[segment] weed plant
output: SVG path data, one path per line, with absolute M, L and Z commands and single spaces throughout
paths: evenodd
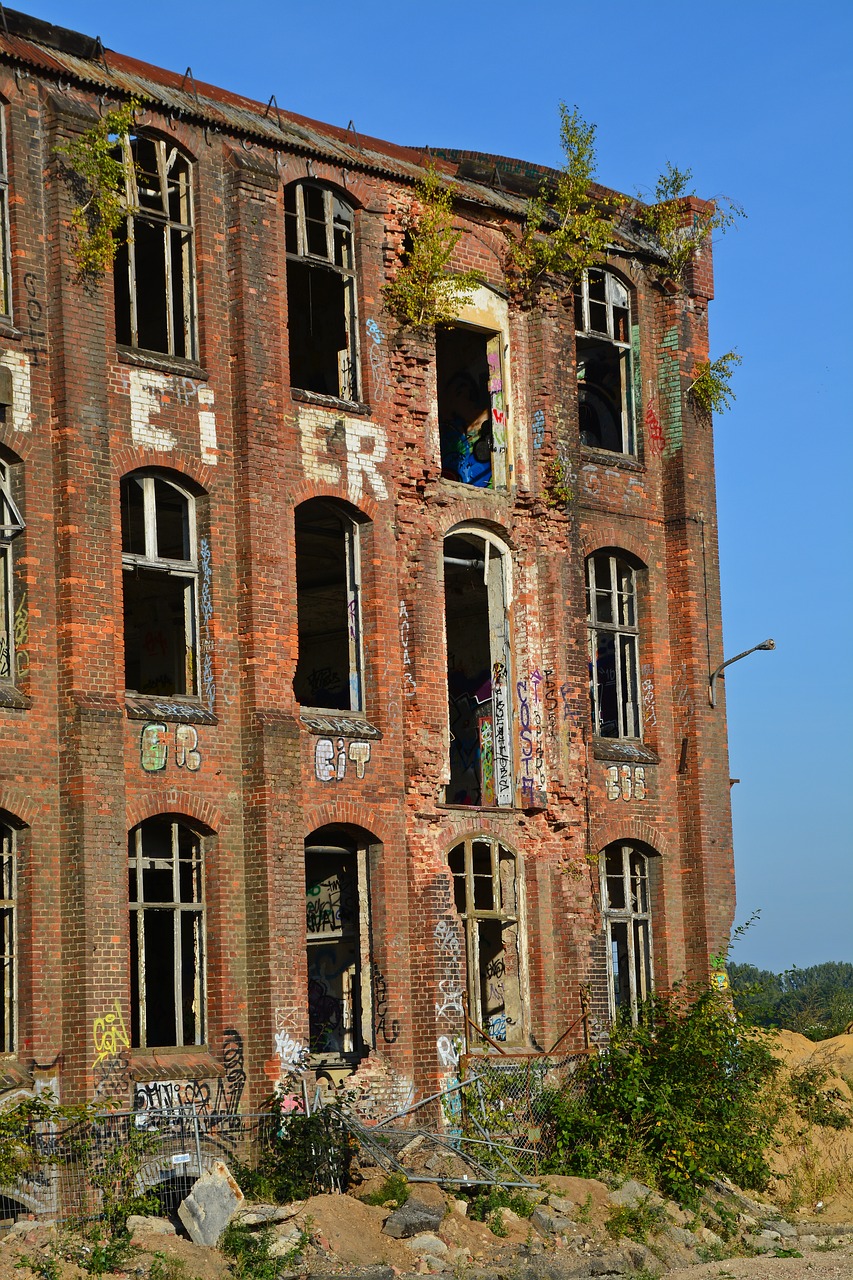
M 375 1206 L 391 1206 L 399 1208 L 406 1203 L 411 1194 L 409 1185 L 404 1175 L 400 1173 L 394 1172 L 389 1175 L 379 1186 L 362 1197 L 363 1203 Z

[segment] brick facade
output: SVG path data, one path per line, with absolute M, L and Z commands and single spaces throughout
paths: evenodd
M 506 484 L 487 488 L 443 475 L 435 334 L 401 329 L 383 308 L 383 286 L 395 268 L 423 155 L 270 110 L 109 52 L 103 59 L 85 38 L 9 14 L 9 33 L 0 33 L 0 96 L 5 104 L 11 303 L 0 328 L 0 364 L 12 371 L 12 400 L 0 425 L 1 451 L 26 528 L 12 539 L 15 668 L 0 685 L 0 816 L 17 864 L 15 961 L 5 1078 L 24 1086 L 54 1079 L 63 1097 L 210 1098 L 210 1105 L 257 1107 L 276 1084 L 299 1093 L 299 1065 L 340 1080 L 357 1062 L 366 1108 L 403 1105 L 454 1075 L 465 993 L 518 1048 L 550 1047 L 579 1018 L 584 985 L 601 1024 L 610 1010 L 598 863 L 605 847 L 635 849 L 647 862 L 655 982 L 705 974 L 731 923 L 734 899 L 725 709 L 708 705 L 708 674 L 722 660 L 712 434 L 687 395 L 694 361 L 706 358 L 712 263 L 707 246 L 680 291 L 659 287 L 648 247 L 620 234 L 605 265 L 630 296 L 634 444 L 624 452 L 581 445 L 573 300 L 544 292 L 532 307 L 507 292 L 506 243 L 522 221 L 525 195 L 512 184 L 513 163 L 481 156 L 479 182 L 458 153 L 436 161 L 455 195 L 456 267 L 478 269 L 484 281 L 462 323 L 498 342 L 507 416 Z M 189 161 L 193 212 L 192 280 L 197 301 L 197 359 L 116 343 L 115 275 L 80 280 L 70 225 L 75 193 L 57 146 L 92 127 L 103 104 L 138 98 L 140 135 L 163 138 Z M 127 694 L 123 602 L 129 570 L 121 508 L 122 478 L 135 474 L 177 484 L 195 530 L 194 568 L 185 581 L 192 603 L 192 688 Z M 353 212 L 358 394 L 349 400 L 299 388 L 288 302 L 285 190 L 330 191 Z M 202 952 L 181 915 L 183 1044 L 140 1045 L 132 990 L 127 835 L 158 818 L 195 841 L 203 859 Z M 494 560 L 475 593 L 508 657 L 503 703 L 489 675 L 477 726 L 508 741 L 508 778 L 485 781 L 492 759 L 481 735 L 475 751 L 480 803 L 454 802 L 449 714 L 444 546 Z M 296 547 L 305 511 L 337 512 L 358 590 L 350 624 L 359 706 L 324 702 L 330 666 L 312 668 L 312 710 L 294 696 L 300 652 Z M 590 716 L 585 558 L 605 549 L 630 567 L 636 587 L 641 729 L 596 738 Z M 504 915 L 461 920 L 462 852 L 473 837 L 474 860 L 495 854 Z M 309 889 L 324 904 L 335 881 L 325 960 L 314 938 L 312 1027 L 306 942 L 306 840 L 327 870 Z M 337 998 L 352 1045 L 320 1052 L 317 1035 Z M 347 927 L 355 932 L 344 975 L 332 973 Z M 468 978 L 476 936 L 493 969 Z M 154 972 L 156 921 L 145 961 Z M 186 1027 L 203 1015 L 198 1045 Z M 553 499 L 555 473 L 569 492 Z

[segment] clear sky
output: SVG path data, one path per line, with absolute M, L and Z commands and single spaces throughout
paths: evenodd
M 715 245 L 717 299 L 711 309 L 712 357 L 736 347 L 744 359 L 735 381 L 737 405 L 715 421 L 726 657 L 773 636 L 778 651 L 756 654 L 731 668 L 726 678 L 730 737 L 739 921 L 760 907 L 763 915 L 732 956 L 773 970 L 853 958 L 853 670 L 851 564 L 853 421 L 851 402 L 853 202 L 853 4 L 832 0 L 721 0 L 699 6 L 679 0 L 614 0 L 608 5 L 572 0 L 435 0 L 382 3 L 149 0 L 144 5 L 107 5 L 94 0 L 12 0 L 15 8 L 103 39 L 104 45 L 163 66 L 265 101 L 274 93 L 282 108 L 405 144 L 461 147 L 559 165 L 558 103 L 561 98 L 598 126 L 599 180 L 622 191 L 649 190 L 667 160 L 693 169 L 698 195 L 726 194 L 745 206 L 749 219 Z

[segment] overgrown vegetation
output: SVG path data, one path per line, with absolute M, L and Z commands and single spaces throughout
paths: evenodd
M 283 1112 L 274 1099 L 277 1121 L 273 1138 L 259 1149 L 257 1165 L 253 1167 L 234 1162 L 234 1174 L 245 1195 L 254 1199 L 271 1200 L 280 1203 L 306 1198 L 321 1191 L 346 1190 L 349 1183 L 350 1169 L 357 1146 L 335 1107 L 326 1107 L 309 1116 Z
M 627 203 L 621 196 L 606 200 L 591 194 L 596 164 L 595 136 L 596 126 L 587 122 L 576 105 L 570 111 L 565 102 L 560 102 L 560 139 L 565 161 L 553 184 L 544 183 L 537 194 L 528 204 L 523 232 L 519 240 L 512 243 L 508 253 L 508 269 L 518 280 L 522 292 L 531 298 L 547 279 L 562 277 L 569 283 L 576 281 L 587 268 L 598 261 L 612 236 L 612 216 Z
M 729 408 L 736 397 L 731 388 L 731 380 L 735 366 L 742 364 L 742 357 L 735 351 L 729 351 L 714 361 L 697 362 L 694 369 L 694 378 L 689 389 L 689 394 L 702 412 L 706 414 L 725 412 Z
M 410 1197 L 410 1188 L 407 1180 L 402 1173 L 392 1172 L 375 1188 L 361 1197 L 363 1203 L 376 1206 L 402 1207 Z
M 697 1189 L 724 1175 L 745 1188 L 765 1187 L 771 1171 L 766 1157 L 776 1118 L 764 1099 L 763 1088 L 780 1067 L 760 1037 L 751 1032 L 733 1010 L 729 1000 L 716 990 L 681 987 L 654 995 L 642 1006 L 640 1022 L 635 1027 L 623 1017 L 613 1029 L 609 1051 L 580 1067 L 582 1098 L 543 1094 L 542 1124 L 552 1126 L 556 1150 L 552 1169 L 590 1177 L 605 1169 L 632 1174 L 686 1204 L 696 1201 Z
M 474 291 L 483 279 L 478 271 L 453 272 L 449 270 L 454 250 L 463 232 L 453 230 L 452 196 L 433 165 L 429 165 L 415 189 L 415 198 L 419 211 L 411 214 L 407 228 L 402 261 L 394 277 L 384 289 L 385 308 L 402 324 L 415 329 L 451 324 L 457 319 L 460 307 L 470 302 Z
M 572 501 L 574 495 L 570 480 L 570 473 L 565 463 L 558 457 L 550 459 L 545 465 L 544 470 L 543 497 L 546 505 L 555 509 L 562 509 Z
M 778 1027 L 797 1032 L 817 1041 L 843 1033 L 846 1027 L 853 1022 L 853 964 L 842 962 L 830 962 L 804 968 L 795 967 L 778 974 L 749 965 L 729 962 L 727 968 L 733 999 L 738 1010 L 745 1018 L 762 1027 Z
M 78 137 L 55 148 L 68 161 L 68 174 L 75 192 L 77 202 L 72 212 L 71 224 L 76 236 L 75 255 L 81 275 L 88 276 L 99 275 L 111 269 L 116 251 L 115 234 L 125 214 L 125 179 L 124 162 L 121 156 L 120 140 L 133 130 L 134 116 L 139 104 L 132 100 L 111 109 L 93 126 Z
M 242 1225 L 230 1224 L 223 1233 L 219 1247 L 224 1254 L 231 1259 L 230 1272 L 238 1280 L 278 1280 L 282 1270 L 292 1266 L 307 1247 L 311 1237 L 309 1221 L 286 1253 L 280 1256 L 273 1256 L 270 1251 L 275 1238 L 271 1229 L 256 1231 Z
M 687 200 L 697 194 L 691 184 L 693 175 L 690 169 L 681 170 L 667 161 L 666 168 L 658 178 L 654 193 L 654 203 L 640 206 L 639 220 L 656 239 L 665 257 L 665 266 L 662 272 L 678 283 L 695 254 L 715 230 L 725 231 L 747 216 L 742 207 L 727 197 L 720 196 L 708 202 L 702 211 L 693 211 L 691 220 L 688 219 Z
M 536 1205 L 523 1192 L 499 1186 L 490 1186 L 485 1190 L 478 1191 L 470 1197 L 468 1215 L 472 1219 L 477 1221 L 491 1223 L 494 1215 L 505 1209 L 509 1209 L 522 1218 L 530 1218 Z
M 615 1207 L 610 1211 L 606 1224 L 607 1233 L 615 1238 L 626 1237 L 632 1238 L 644 1244 L 648 1242 L 650 1236 L 655 1236 L 665 1229 L 669 1220 L 662 1204 L 652 1202 L 651 1196 L 646 1196 L 634 1205 L 623 1205 Z

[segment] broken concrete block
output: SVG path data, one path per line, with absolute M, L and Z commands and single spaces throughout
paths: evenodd
M 189 1194 L 181 1203 L 178 1209 L 178 1215 L 194 1243 L 201 1245 L 215 1246 L 224 1230 L 244 1201 L 243 1193 L 223 1162 L 217 1160 L 194 1184 Z
M 662 1199 L 650 1188 L 632 1179 L 625 1182 L 622 1186 L 611 1192 L 609 1198 L 611 1203 L 618 1206 L 626 1206 L 630 1208 L 635 1208 L 644 1203 L 654 1206 L 659 1206 L 663 1204 Z
M 443 1258 L 448 1254 L 448 1245 L 433 1233 L 423 1233 L 406 1240 L 406 1247 L 419 1254 Z
M 157 1216 L 129 1215 L 127 1219 L 127 1230 L 131 1236 L 147 1234 L 176 1235 L 175 1227 L 168 1219 Z
M 571 1230 L 571 1223 L 567 1218 L 551 1211 L 543 1206 L 538 1206 L 533 1212 L 530 1219 L 532 1225 L 542 1236 L 556 1235 Z
M 385 1223 L 383 1229 L 386 1234 L 398 1239 L 410 1238 L 422 1232 L 436 1231 L 444 1216 L 443 1208 L 427 1205 L 413 1197 L 402 1206 L 391 1213 Z
M 547 1203 L 550 1208 L 560 1215 L 568 1217 L 571 1213 L 575 1206 L 571 1200 L 554 1194 L 549 1194 L 547 1198 Z

